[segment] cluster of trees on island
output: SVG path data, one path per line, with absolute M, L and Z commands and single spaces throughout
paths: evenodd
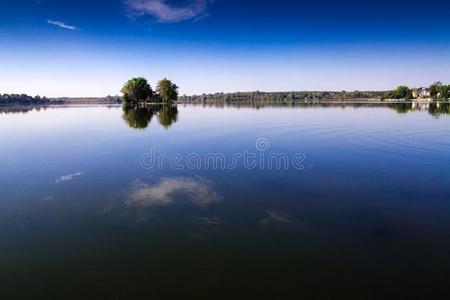
M 142 77 L 136 77 L 127 81 L 121 90 L 123 97 L 123 120 L 127 123 L 129 127 L 136 129 L 144 129 L 149 126 L 154 116 L 156 116 L 160 124 L 167 129 L 178 120 L 178 110 L 176 106 L 171 104 L 178 100 L 178 86 L 166 78 L 162 79 L 157 84 L 155 92 L 146 79 Z
M 123 94 L 123 102 L 126 104 L 153 103 L 170 103 L 178 100 L 178 86 L 171 81 L 166 78 L 163 79 L 158 82 L 156 87 L 156 91 L 153 91 L 150 85 L 146 79 L 142 77 L 137 77 L 131 79 L 127 81 L 121 90 Z

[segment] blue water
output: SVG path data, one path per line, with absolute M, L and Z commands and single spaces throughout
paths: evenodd
M 0 299 L 87 299 L 235 298 L 250 299 L 356 299 L 449 298 L 450 287 L 450 115 L 433 110 L 382 106 L 339 106 L 238 108 L 181 105 L 165 109 L 157 108 L 124 111 L 121 107 L 58 107 L 0 114 Z M 256 154 L 256 162 L 232 161 L 234 154 Z M 162 161 L 160 166 L 151 164 L 152 153 Z M 277 160 L 276 155 L 287 157 L 288 163 Z M 296 156 L 300 158 L 295 165 L 292 160 Z

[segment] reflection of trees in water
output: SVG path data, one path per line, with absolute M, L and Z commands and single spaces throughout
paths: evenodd
M 31 111 L 37 111 L 46 110 L 47 108 L 47 106 L 5 106 L 1 107 L 0 105 L 0 114 L 17 113 L 23 113 L 23 114 L 27 113 Z
M 389 104 L 388 106 L 393 109 L 400 113 L 407 113 L 410 111 L 428 111 L 429 114 L 433 116 L 438 116 L 448 114 L 450 114 L 450 102 L 432 102 L 430 103 L 397 103 Z
M 123 108 L 123 115 L 122 117 L 125 121 L 131 128 L 138 129 L 143 129 L 147 128 L 150 124 L 153 116 L 157 115 L 160 124 L 166 128 L 169 128 L 172 124 L 176 122 L 178 118 L 178 110 L 176 106 L 168 105 L 140 105 L 136 106 L 124 105 Z
M 431 103 L 429 109 L 429 113 L 434 116 L 439 116 L 445 114 L 450 114 L 450 103 Z
M 129 106 L 125 105 L 123 108 L 123 115 L 122 117 L 128 125 L 130 127 L 136 129 L 143 129 L 147 128 L 150 123 L 153 116 L 155 114 L 153 106 Z
M 403 102 L 397 103 L 335 103 L 331 102 L 325 103 L 314 103 L 311 102 L 307 103 L 273 104 L 264 104 L 260 105 L 248 104 L 236 104 L 210 103 L 201 105 L 197 104 L 190 104 L 188 105 L 196 106 L 222 108 L 251 108 L 258 109 L 266 107 L 305 109 L 344 108 L 350 107 L 354 108 L 365 107 L 387 107 L 401 114 L 411 111 L 427 111 L 431 116 L 450 115 L 450 102 L 444 102 L 418 103 L 417 102 L 407 103 Z M 123 118 L 130 127 L 138 129 L 144 129 L 148 127 L 154 115 L 157 115 L 160 124 L 168 129 L 173 123 L 177 122 L 178 116 L 178 111 L 177 106 L 171 105 L 157 105 L 135 106 L 123 105 Z M 51 109 L 66 109 L 71 107 L 62 105 L 60 106 L 0 106 L 0 114 L 17 113 L 27 113 L 33 111 L 37 111 Z M 105 106 L 109 108 L 118 107 L 116 106 Z
M 387 105 L 398 113 L 403 114 L 408 112 L 412 110 L 413 108 L 413 104 L 411 103 L 392 103 Z
M 164 105 L 159 112 L 158 118 L 161 125 L 165 127 L 165 128 L 169 128 L 173 123 L 177 122 L 178 116 L 178 110 L 176 106 L 168 105 Z
M 33 112 L 33 111 L 37 112 L 49 110 L 65 110 L 73 108 L 75 106 L 67 105 L 21 105 L 17 106 L 13 105 L 3 105 L 5 106 L 0 105 L 0 114 L 18 114 L 20 113 L 25 114 L 29 112 Z M 84 105 L 76 105 L 77 108 L 87 107 L 85 108 L 94 107 L 104 107 L 109 109 L 113 108 L 117 108 L 117 105 L 110 105 L 96 104 L 94 105 L 88 104 Z

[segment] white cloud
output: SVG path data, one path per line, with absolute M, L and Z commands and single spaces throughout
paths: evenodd
M 201 178 L 194 178 L 176 177 L 174 178 L 164 178 L 154 185 L 149 185 L 139 180 L 133 183 L 126 200 L 125 204 L 129 206 L 141 207 L 160 206 L 164 206 L 174 204 L 177 195 L 201 207 L 205 207 L 213 203 L 220 202 L 223 198 L 214 191 L 213 188 L 212 183 L 205 179 Z
M 125 4 L 132 14 L 137 16 L 148 15 L 153 16 L 158 22 L 167 23 L 174 23 L 193 19 L 197 20 L 207 15 L 208 6 L 214 1 L 210 0 L 193 0 L 190 4 L 183 6 L 175 6 L 168 4 L 166 0 L 125 0 Z
M 75 176 L 76 177 L 83 175 L 83 173 L 79 172 L 76 173 L 67 175 L 64 175 L 60 177 L 55 180 L 56 183 L 59 183 L 72 180 Z
M 47 23 L 64 29 L 73 30 L 77 30 L 77 27 L 69 25 L 67 25 L 64 23 L 59 21 L 49 20 L 51 19 L 47 20 Z

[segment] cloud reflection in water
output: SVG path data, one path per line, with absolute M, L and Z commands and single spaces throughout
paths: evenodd
M 265 217 L 261 220 L 261 224 L 263 225 L 278 224 L 293 224 L 294 222 L 286 213 L 273 211 L 267 211 Z
M 63 182 L 72 180 L 76 177 L 82 176 L 84 174 L 81 172 L 77 172 L 77 173 L 65 175 L 61 176 L 54 181 L 57 183 L 57 184 Z
M 211 182 L 203 178 L 175 177 L 173 178 L 163 178 L 156 184 L 150 185 L 140 180 L 136 180 L 132 185 L 125 201 L 126 206 L 134 207 L 168 206 L 175 203 L 178 196 L 189 201 L 194 204 L 203 207 L 222 201 L 223 197 L 216 193 Z

